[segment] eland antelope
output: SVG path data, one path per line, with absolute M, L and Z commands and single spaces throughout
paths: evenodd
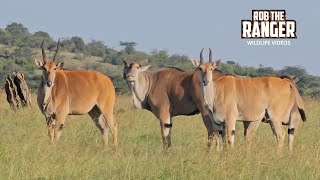
M 193 115 L 201 112 L 203 120 L 208 132 L 208 147 L 210 147 L 213 133 L 213 126 L 208 114 L 209 111 L 205 107 L 203 101 L 203 97 L 199 80 L 199 72 L 195 71 L 190 72 L 186 72 L 177 68 L 170 67 L 161 69 L 155 72 L 145 71 L 151 66 L 142 66 L 136 63 L 131 63 L 129 64 L 125 61 L 123 61 L 124 65 L 124 69 L 123 76 L 127 83 L 132 93 L 133 103 L 136 108 L 150 110 L 160 121 L 160 126 L 162 134 L 163 144 L 165 149 L 172 146 L 171 145 L 172 117 L 180 115 Z
M 253 129 L 248 138 L 248 139 L 252 139 L 253 134 L 261 120 L 265 117 L 270 118 L 270 124 L 272 128 L 275 139 L 279 149 L 283 147 L 285 135 L 282 124 L 289 124 L 288 132 L 289 150 L 292 151 L 292 145 L 295 131 L 298 127 L 300 120 L 306 121 L 303 102 L 297 90 L 293 81 L 287 78 L 271 77 L 241 78 L 231 75 L 222 76 L 217 79 L 212 72 L 214 71 L 219 62 L 212 62 L 212 54 L 210 48 L 209 63 L 203 63 L 203 61 L 200 57 L 200 63 L 194 60 L 191 62 L 201 73 L 200 80 L 206 105 L 211 111 L 211 119 L 213 122 L 215 130 L 221 130 L 224 123 L 227 129 L 228 141 L 231 147 L 234 145 L 235 124 L 236 120 L 244 121 L 248 121 L 255 124 Z
M 55 62 L 59 49 L 59 39 L 56 51 L 52 59 L 47 59 L 44 47 L 44 40 L 42 43 L 42 50 L 43 62 L 36 59 L 35 60 L 36 65 L 42 70 L 42 76 L 40 85 L 38 89 L 38 93 L 37 100 L 39 108 L 46 118 L 49 138 L 53 141 L 57 141 L 59 138 L 67 115 L 79 115 L 88 113 L 96 125 L 102 133 L 104 146 L 108 144 L 108 128 L 109 128 L 113 136 L 114 147 L 117 148 L 117 126 L 113 116 L 113 108 L 115 101 L 115 89 L 113 83 L 107 76 L 95 71 L 73 70 L 66 70 L 62 69 L 64 62 L 57 63 Z

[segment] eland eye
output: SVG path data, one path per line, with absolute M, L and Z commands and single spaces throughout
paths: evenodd
M 213 71 L 213 68 L 209 69 L 212 71 Z
M 57 68 L 54 68 L 54 70 L 57 70 Z

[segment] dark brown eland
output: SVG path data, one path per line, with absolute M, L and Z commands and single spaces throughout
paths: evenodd
M 212 61 L 212 54 L 210 48 L 209 62 L 207 63 L 192 61 L 193 65 L 200 71 L 200 81 L 206 105 L 211 111 L 211 119 L 214 123 L 215 132 L 223 129 L 223 125 L 225 124 L 227 129 L 228 141 L 232 148 L 234 144 L 235 124 L 236 120 L 243 121 L 248 121 L 255 124 L 256 128 L 252 128 L 252 132 L 246 135 L 250 141 L 262 118 L 268 117 L 271 125 L 278 149 L 282 149 L 284 143 L 285 133 L 282 124 L 289 124 L 288 131 L 289 150 L 292 151 L 292 145 L 295 131 L 298 127 L 300 120 L 306 121 L 304 106 L 301 96 L 299 94 L 293 81 L 287 78 L 273 77 L 241 78 L 231 75 L 227 75 L 217 78 L 212 72 L 216 69 L 217 63 Z
M 113 142 L 115 150 L 118 146 L 117 141 L 117 124 L 114 119 L 113 111 L 115 100 L 115 89 L 111 80 L 106 76 L 101 73 L 95 71 L 75 70 L 66 70 L 62 69 L 64 62 L 56 63 L 56 58 L 59 51 L 59 39 L 56 51 L 52 59 L 47 58 L 44 48 L 44 40 L 41 47 L 42 48 L 43 62 L 36 59 L 35 62 L 38 67 L 42 70 L 42 76 L 40 86 L 39 85 L 37 100 L 39 108 L 44 115 L 46 119 L 48 130 L 48 134 L 51 140 L 56 142 L 59 138 L 67 115 L 79 115 L 88 113 L 101 132 L 103 137 L 103 144 L 108 145 L 108 130 L 109 128 L 113 136 Z

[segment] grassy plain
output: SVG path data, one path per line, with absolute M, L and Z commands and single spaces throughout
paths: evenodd
M 307 123 L 301 123 L 295 138 L 293 154 L 289 154 L 287 149 L 280 155 L 275 154 L 275 145 L 269 125 L 262 123 L 259 128 L 255 137 L 251 151 L 247 153 L 243 136 L 242 123 L 237 123 L 235 149 L 225 149 L 219 152 L 206 153 L 206 130 L 199 115 L 187 117 L 181 116 L 173 119 L 173 134 L 172 138 L 173 148 L 166 152 L 162 151 L 162 146 L 159 123 L 153 115 L 145 110 L 135 110 L 131 108 L 131 98 L 127 96 L 118 96 L 115 109 L 115 115 L 118 125 L 120 153 L 118 157 L 111 148 L 103 149 L 100 133 L 91 120 L 88 115 L 78 116 L 69 116 L 66 121 L 60 141 L 57 145 L 52 145 L 46 134 L 46 123 L 36 104 L 35 97 L 31 108 L 19 110 L 15 112 L 11 111 L 6 101 L 4 93 L 0 93 L 0 179 L 320 179 L 320 100 L 306 99 L 306 104 Z M 109 145 L 113 142 L 110 136 Z

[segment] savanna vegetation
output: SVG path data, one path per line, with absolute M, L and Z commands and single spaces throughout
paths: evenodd
M 61 39 L 61 52 L 58 60 L 66 62 L 65 67 L 69 69 L 78 69 L 97 70 L 111 77 L 116 87 L 117 92 L 127 93 L 128 89 L 122 77 L 122 71 L 123 67 L 122 62 L 124 58 L 130 61 L 138 61 L 143 64 L 151 64 L 153 69 L 169 66 L 174 66 L 186 70 L 192 70 L 192 66 L 187 56 L 175 54 L 170 55 L 166 50 L 158 50 L 156 49 L 151 52 L 144 52 L 134 49 L 138 42 L 130 42 L 120 41 L 119 44 L 123 49 L 118 51 L 110 47 L 103 42 L 98 40 L 93 40 L 89 42 L 85 42 L 81 37 L 75 36 L 74 37 Z M 42 40 L 45 40 L 45 45 L 49 53 L 48 57 L 53 54 L 56 47 L 57 39 L 53 39 L 47 32 L 40 31 L 34 32 L 29 32 L 28 28 L 19 23 L 11 23 L 4 28 L 0 28 L 0 87 L 3 88 L 4 84 L 4 77 L 14 71 L 20 70 L 24 73 L 30 89 L 36 89 L 38 85 L 40 72 L 34 64 L 34 58 L 41 59 L 40 47 Z M 271 67 L 266 67 L 261 64 L 258 68 L 242 66 L 234 60 L 226 59 L 222 59 L 223 64 L 219 67 L 223 72 L 252 77 L 275 75 L 287 75 L 296 76 L 299 82 L 298 86 L 300 93 L 305 96 L 320 97 L 320 77 L 308 74 L 304 68 L 287 66 L 280 70 L 276 70 Z
M 20 109 L 15 112 L 11 111 L 5 99 L 5 93 L 0 93 L 0 169 L 1 179 L 320 179 L 320 150 L 319 131 L 320 101 L 309 98 L 305 99 L 306 105 L 307 122 L 300 125 L 295 137 L 293 153 L 289 154 L 286 147 L 281 154 L 277 154 L 271 130 L 268 124 L 262 123 L 258 129 L 250 152 L 246 152 L 242 123 L 237 123 L 235 142 L 235 146 L 232 150 L 225 148 L 219 152 L 214 151 L 207 153 L 206 144 L 207 136 L 206 129 L 202 122 L 200 115 L 190 116 L 180 116 L 173 119 L 172 148 L 166 152 L 162 150 L 162 140 L 160 132 L 159 121 L 149 112 L 145 110 L 136 110 L 131 108 L 131 96 L 117 95 L 115 110 L 115 117 L 118 124 L 118 137 L 120 150 L 118 155 L 112 149 L 112 138 L 109 136 L 109 148 L 103 149 L 101 134 L 88 115 L 78 116 L 68 116 L 59 142 L 55 145 L 50 143 L 46 130 L 46 123 L 36 104 L 34 94 L 32 107 L 27 109 Z
M 36 101 L 36 94 L 32 93 L 32 107 L 11 111 L 4 92 L 0 92 L 0 179 L 320 179 L 320 143 L 319 139 L 320 115 L 320 78 L 309 74 L 302 67 L 285 67 L 279 71 L 262 65 L 258 68 L 242 66 L 232 60 L 224 60 L 220 68 L 223 72 L 254 77 L 258 76 L 287 74 L 298 77 L 298 85 L 300 92 L 304 95 L 307 123 L 302 123 L 296 132 L 293 153 L 289 154 L 288 150 L 284 149 L 282 153 L 277 153 L 269 124 L 262 123 L 257 131 L 251 150 L 247 152 L 244 139 L 242 123 L 237 123 L 234 149 L 223 148 L 220 152 L 212 151 L 208 153 L 206 148 L 207 134 L 200 115 L 175 117 L 173 121 L 172 148 L 167 151 L 163 151 L 159 123 L 152 113 L 145 110 L 137 110 L 132 108 L 130 95 L 123 95 L 128 89 L 122 77 L 122 59 L 137 60 L 144 64 L 151 64 L 153 68 L 168 66 L 174 66 L 187 70 L 193 70 L 187 56 L 171 54 L 164 50 L 155 50 L 150 53 L 142 52 L 135 49 L 137 42 L 118 42 L 124 48 L 119 51 L 112 49 L 102 42 L 97 40 L 85 43 L 81 37 L 61 38 L 61 53 L 57 61 L 64 60 L 67 69 L 87 69 L 99 71 L 111 77 L 117 88 L 118 93 L 114 112 L 118 127 L 119 153 L 115 153 L 111 147 L 112 141 L 110 136 L 109 148 L 102 148 L 102 139 L 100 133 L 88 115 L 78 116 L 68 116 L 60 140 L 57 144 L 51 144 L 47 135 L 45 119 L 39 110 Z M 20 23 L 13 23 L 0 30 L 0 85 L 3 89 L 5 76 L 17 70 L 22 71 L 30 88 L 34 90 L 38 87 L 40 72 L 33 63 L 35 58 L 41 59 L 41 53 L 39 48 L 43 39 L 45 39 L 48 56 L 53 55 L 56 43 L 48 33 L 39 31 L 32 33 Z

